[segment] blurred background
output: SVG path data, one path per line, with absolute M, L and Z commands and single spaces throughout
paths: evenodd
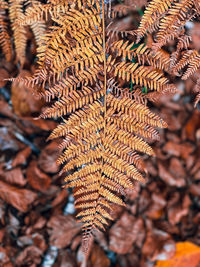
M 75 218 L 76 213 L 74 209 L 72 191 L 62 188 L 64 176 L 59 175 L 60 168 L 56 164 L 56 160 L 59 154 L 59 140 L 49 142 L 45 140 L 60 121 L 36 119 L 46 105 L 44 101 L 33 97 L 32 90 L 20 82 L 16 81 L 12 83 L 3 79 L 18 76 L 23 77 L 31 75 L 35 68 L 36 43 L 31 30 L 26 28 L 27 40 L 26 56 L 23 70 L 19 71 L 19 66 L 15 61 L 7 62 L 4 56 L 0 55 L 0 266 L 7 267 L 17 266 L 68 267 L 80 266 L 83 259 L 83 254 L 81 250 L 81 229 Z M 114 207 L 114 215 L 115 221 L 110 224 L 106 233 L 96 233 L 93 247 L 89 260 L 88 266 L 103 267 L 115 266 L 120 267 L 143 267 L 163 266 L 161 260 L 167 260 L 174 256 L 178 247 L 186 256 L 186 265 L 168 265 L 179 267 L 187 266 L 196 267 L 200 261 L 200 225 L 200 115 L 200 104 L 195 110 L 193 89 L 200 71 L 184 82 L 179 79 L 173 80 L 179 91 L 174 95 L 164 95 L 155 103 L 149 104 L 152 110 L 167 122 L 169 126 L 167 130 L 160 130 L 160 140 L 151 144 L 156 154 L 155 158 L 144 157 L 148 173 L 147 178 L 147 183 L 143 185 L 138 183 L 134 192 L 127 192 L 126 202 L 128 207 Z M 122 31 L 136 29 L 144 10 L 145 1 L 137 1 L 136 5 L 132 5 L 128 14 L 124 14 L 120 20 L 116 20 L 110 31 L 120 27 Z M 198 20 L 186 24 L 187 32 L 192 38 L 191 48 L 200 50 L 200 24 Z M 175 43 L 171 42 L 168 47 L 168 51 L 173 51 Z

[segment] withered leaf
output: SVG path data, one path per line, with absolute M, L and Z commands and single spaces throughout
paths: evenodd
M 193 244 L 194 243 L 186 242 L 180 242 L 176 244 L 176 252 L 174 256 L 170 259 L 166 261 L 158 261 L 155 267 L 189 267 L 187 266 L 193 267 L 197 267 L 200 262 L 200 247 Z
M 59 155 L 58 142 L 54 141 L 53 141 L 43 149 L 42 153 L 40 154 L 39 161 L 38 160 L 40 168 L 45 172 L 50 173 L 57 173 L 59 170 L 59 166 L 60 165 L 56 164 L 56 160 L 57 160 Z
M 110 261 L 107 257 L 104 252 L 99 246 L 95 245 L 94 245 L 92 249 L 92 250 L 89 262 L 90 262 L 90 263 L 88 267 L 94 267 L 92 266 L 99 267 L 103 267 L 101 266 L 108 267 L 110 266 Z
M 25 265 L 32 266 L 32 265 L 30 264 L 34 264 L 33 266 L 36 266 L 41 262 L 41 260 L 43 252 L 41 249 L 33 245 L 25 248 L 17 257 L 15 262 L 16 266 L 21 266 Z
M 49 176 L 41 171 L 37 166 L 37 162 L 36 161 L 32 161 L 29 165 L 26 173 L 29 184 L 35 189 L 43 192 L 47 190 L 49 187 L 51 183 L 51 180 Z
M 30 204 L 32 204 L 35 200 L 37 196 L 37 194 L 27 189 L 20 189 L 14 186 L 8 184 L 2 181 L 0 181 L 0 199 L 1 197 L 4 201 L 13 206 L 20 211 L 25 212 L 27 212 Z
M 13 267 L 13 265 L 10 260 L 8 254 L 8 252 L 5 248 L 1 247 L 0 248 L 0 260 L 1 266 L 9 267 Z
M 18 153 L 12 162 L 12 167 L 16 167 L 16 166 L 24 164 L 29 156 L 31 152 L 31 150 L 29 146 L 27 147 L 23 150 Z
M 71 243 L 72 238 L 80 231 L 80 226 L 76 221 L 71 215 L 63 216 L 65 215 L 56 215 L 52 217 L 51 218 L 47 225 L 49 229 L 48 231 L 50 235 L 50 241 L 51 245 L 55 246 L 58 248 L 63 248 L 67 246 Z
M 159 176 L 164 182 L 171 186 L 181 187 L 185 186 L 186 183 L 185 182 L 184 178 L 180 177 L 175 176 L 177 175 L 172 175 L 167 169 L 161 162 L 158 162 Z
M 16 168 L 8 171 L 4 171 L 1 175 L 5 181 L 9 183 L 14 184 L 21 186 L 23 186 L 27 183 L 26 179 L 25 179 L 21 169 L 20 168 Z
M 125 254 L 131 251 L 133 244 L 139 237 L 141 231 L 140 231 L 143 227 L 144 226 L 140 223 L 135 223 L 138 221 L 135 221 L 134 217 L 125 212 L 122 216 L 119 221 L 114 224 L 109 233 L 110 236 L 109 249 L 120 254 Z M 143 239 L 144 237 L 142 234 L 141 238 Z
M 19 116 L 29 116 L 34 113 L 38 113 L 41 111 L 41 107 L 44 105 L 44 101 L 42 98 L 41 100 L 37 99 L 33 96 L 33 89 L 32 89 L 26 85 L 21 81 L 15 80 L 12 84 L 11 90 L 12 94 L 11 98 L 13 106 L 15 113 Z M 22 70 L 19 75 L 22 78 L 26 77 L 31 76 L 31 72 L 24 70 Z

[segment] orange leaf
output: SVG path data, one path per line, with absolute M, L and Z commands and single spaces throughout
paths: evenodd
M 194 243 L 186 242 L 181 242 L 176 244 L 176 252 L 174 256 L 169 260 L 163 261 L 158 261 L 155 267 L 197 267 L 198 263 L 200 263 L 200 247 L 193 244 Z

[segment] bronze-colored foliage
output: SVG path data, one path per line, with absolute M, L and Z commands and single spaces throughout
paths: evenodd
M 16 57 L 17 59 L 20 63 L 23 66 L 25 62 L 25 57 L 26 57 L 25 53 L 27 38 L 26 28 L 23 26 L 17 24 L 17 19 L 22 15 L 23 11 L 23 0 L 9 0 L 9 14 L 13 32 L 15 48 L 16 50 Z
M 25 62 L 26 56 L 28 29 L 26 25 L 20 25 L 18 22 L 22 19 L 23 21 L 24 15 L 24 9 L 30 9 L 30 7 L 37 6 L 41 3 L 37 0 L 28 0 L 30 1 L 22 0 L 1 0 L 0 3 L 0 45 L 3 53 L 7 61 L 11 61 L 13 55 L 12 46 L 12 39 L 13 39 L 16 57 L 16 61 L 20 63 L 20 67 L 23 68 Z M 46 26 L 43 20 L 38 20 L 30 24 L 30 28 L 34 35 L 37 45 L 39 46 L 41 42 L 41 38 L 44 34 L 46 30 Z
M 6 20 L 6 11 L 8 8 L 8 3 L 2 0 L 0 3 L 0 45 L 2 49 L 3 54 L 5 54 L 6 60 L 9 61 L 11 60 L 12 55 L 11 42 L 10 37 L 8 33 L 8 23 Z
M 148 5 L 145 11 L 141 21 L 140 25 L 136 31 L 137 37 L 137 42 L 148 32 L 154 33 L 154 38 L 152 46 L 154 53 L 158 53 L 162 47 L 166 45 L 173 40 L 177 40 L 177 49 L 171 55 L 169 59 L 170 64 L 168 64 L 171 74 L 182 76 L 182 79 L 185 80 L 195 73 L 200 66 L 199 55 L 198 51 L 194 50 L 188 50 L 189 45 L 192 38 L 186 34 L 184 27 L 187 21 L 189 21 L 200 15 L 199 14 L 199 2 L 195 0 L 177 0 L 171 1 L 167 0 L 163 1 L 156 0 L 152 0 Z M 178 73 L 186 66 L 188 66 L 183 75 Z M 198 95 L 195 103 L 197 104 L 199 100 L 199 95 Z M 198 85 L 196 87 L 196 91 L 199 92 Z M 170 71 L 167 70 L 162 66 L 166 71 Z
M 188 50 L 178 63 L 173 65 L 170 54 L 161 48 L 170 40 L 180 36 L 179 31 L 187 19 L 193 17 L 196 11 L 190 8 L 196 7 L 193 1 L 168 1 L 153 0 L 149 3 L 138 30 L 132 33 L 135 42 L 117 36 L 117 40 L 110 37 L 107 27 L 110 20 L 109 9 L 116 15 L 120 15 L 116 8 L 112 9 L 111 1 L 107 1 L 109 6 L 103 1 L 83 0 L 61 1 L 53 0 L 45 4 L 36 1 L 32 1 L 24 14 L 19 15 L 17 20 L 13 20 L 13 28 L 15 32 L 15 24 L 19 25 L 20 32 L 16 39 L 16 48 L 21 31 L 28 25 L 32 25 L 38 39 L 38 68 L 32 77 L 23 78 L 23 82 L 41 87 L 42 92 L 38 96 L 43 97 L 52 104 L 41 113 L 41 118 L 54 118 L 63 117 L 63 122 L 52 133 L 49 138 L 65 137 L 61 146 L 64 150 L 57 163 L 63 164 L 63 170 L 67 175 L 65 179 L 65 187 L 74 187 L 75 206 L 78 210 L 77 216 L 82 224 L 84 240 L 88 240 L 96 229 L 104 230 L 109 220 L 111 220 L 112 203 L 126 205 L 120 196 L 125 194 L 126 189 L 134 189 L 135 181 L 145 182 L 145 167 L 139 154 L 155 155 L 147 140 L 158 139 L 157 127 L 164 128 L 168 125 L 147 107 L 145 100 L 174 90 L 174 85 L 170 84 L 163 71 L 178 73 L 185 65 L 189 66 L 183 77 L 184 80 L 199 67 L 199 55 L 195 54 L 192 60 L 188 59 Z M 137 46 L 137 42 L 149 31 L 151 32 L 157 30 L 156 39 L 152 45 L 141 43 Z M 44 30 L 44 21 L 48 21 L 49 27 L 45 35 L 41 39 L 39 31 Z M 178 45 L 179 52 L 188 45 L 188 40 L 182 39 Z M 23 66 L 25 56 L 22 52 L 16 52 Z M 15 2 L 16 10 L 21 10 L 20 2 Z M 9 1 L 14 7 L 14 1 Z M 11 8 L 10 15 L 14 13 Z

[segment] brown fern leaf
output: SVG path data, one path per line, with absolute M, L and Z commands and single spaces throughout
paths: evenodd
M 191 36 L 185 35 L 181 36 L 178 38 L 177 50 L 179 51 L 183 49 L 188 49 L 191 41 L 192 41 L 192 40 Z
M 185 51 L 182 56 L 182 57 L 179 61 L 174 67 L 174 71 L 177 72 L 179 71 L 189 64 L 190 60 L 194 60 L 192 59 L 195 58 L 198 54 L 199 53 L 195 50 L 187 50 L 189 51 Z
M 96 210 L 101 210 L 102 205 L 109 209 L 111 208 L 109 203 L 112 202 L 119 204 L 123 204 L 119 197 L 114 194 L 115 190 L 118 194 L 124 188 L 130 188 L 134 187 L 133 178 L 142 181 L 143 177 L 132 164 L 137 160 L 131 159 L 131 155 L 136 151 L 153 154 L 153 152 L 149 145 L 139 137 L 132 135 L 121 129 L 122 125 L 119 125 L 119 130 L 115 121 L 115 111 L 122 112 L 130 116 L 130 114 L 135 116 L 135 124 L 142 122 L 148 122 L 154 125 L 161 126 L 167 126 L 160 119 L 152 113 L 144 106 L 140 104 L 136 105 L 132 99 L 127 98 L 126 100 L 118 98 L 118 105 L 115 105 L 115 97 L 110 94 L 107 99 L 107 134 L 104 141 L 103 133 L 104 119 L 101 114 L 103 106 L 96 101 L 95 108 L 91 105 L 87 107 L 87 113 L 91 112 L 90 117 L 87 116 L 87 121 L 83 120 L 83 115 L 86 119 L 85 113 L 81 115 L 78 111 L 77 115 L 81 116 L 82 120 L 72 114 L 63 126 L 62 130 L 59 125 L 50 138 L 56 137 L 60 134 L 67 134 L 71 139 L 71 143 L 67 148 L 59 160 L 60 163 L 67 162 L 64 168 L 65 172 L 77 167 L 81 169 L 66 177 L 67 187 L 82 187 L 75 192 L 77 209 L 82 205 L 83 210 L 78 215 L 84 224 L 82 228 L 87 229 L 101 228 L 104 229 L 103 225 L 107 223 L 106 213 L 96 213 Z M 80 122 L 73 127 L 73 126 L 76 120 Z M 84 209 L 84 202 L 87 202 L 86 208 Z M 88 205 L 94 208 L 88 210 Z M 120 184 L 120 188 L 116 187 L 116 184 Z M 105 204 L 101 203 L 104 198 Z M 99 106 L 99 111 L 97 111 L 97 106 Z M 91 136 L 93 141 L 91 144 Z M 149 132 L 153 131 L 150 128 Z M 104 174 L 102 177 L 102 171 Z
M 139 27 L 137 31 L 138 41 L 145 35 L 150 28 L 155 28 L 155 26 L 154 25 L 156 21 L 162 17 L 165 12 L 167 12 L 172 5 L 176 0 L 170 1 L 172 0 L 152 0 L 148 5 L 144 13 L 144 16 L 143 16 Z
M 139 27 L 137 31 L 137 42 L 148 32 L 152 33 L 155 32 L 154 38 L 155 42 L 152 47 L 154 51 L 158 50 L 163 46 L 167 44 L 170 40 L 178 39 L 177 52 L 173 54 L 173 58 L 170 67 L 174 65 L 179 52 L 183 48 L 187 49 L 189 47 L 190 37 L 185 34 L 184 27 L 186 22 L 191 20 L 199 15 L 199 6 L 198 1 L 188 0 L 161 1 L 156 0 L 152 0 L 147 7 L 143 16 Z
M 81 91 L 80 92 L 76 91 L 75 91 L 67 96 L 61 97 L 59 101 L 55 101 L 57 102 L 50 108 L 48 108 L 43 112 L 44 113 L 40 116 L 44 118 L 53 117 L 57 117 L 65 115 L 68 113 L 74 112 L 75 110 L 80 108 L 87 104 L 91 103 L 102 96 L 103 96 L 103 94 L 102 89 L 97 88 L 96 90 L 88 87 L 83 87 Z
M 18 16 L 17 23 L 20 25 L 30 25 L 37 22 L 42 21 L 47 21 L 50 15 L 56 18 L 58 14 L 59 14 L 61 10 L 64 12 L 68 10 L 69 9 L 69 5 L 65 0 L 55 1 L 51 1 L 51 3 L 47 4 L 42 4 L 38 1 L 33 0 L 29 3 L 31 3 L 31 7 L 30 5 L 26 10 L 25 16 L 23 13 L 19 18 Z
M 123 3 L 118 4 L 113 6 L 112 9 L 112 17 L 123 16 L 127 15 L 129 12 L 137 10 L 137 8 L 140 8 L 148 3 L 147 2 L 146 0 L 124 0 Z
M 187 79 L 192 75 L 199 69 L 200 65 L 200 54 L 198 53 L 195 57 L 190 60 L 188 64 L 188 67 L 185 73 L 183 74 L 182 79 L 185 80 Z
M 94 83 L 92 82 L 97 80 L 97 75 L 101 69 L 101 67 L 99 66 L 95 66 L 87 70 L 84 70 L 80 71 L 78 77 L 72 75 L 67 77 L 66 79 L 64 78 L 60 81 L 54 86 L 53 87 L 49 87 L 44 93 L 40 93 L 40 97 L 43 97 L 47 100 L 45 101 L 49 101 L 57 97 L 68 96 L 70 92 L 71 92 L 77 88 L 78 85 L 79 87 L 81 83 L 84 83 L 86 87 L 90 82 L 91 84 Z
M 164 75 L 156 70 L 152 70 L 151 68 L 143 66 L 139 66 L 138 63 L 128 63 L 122 62 L 115 65 L 115 71 L 114 75 L 119 77 L 128 82 L 131 81 L 135 83 L 136 84 L 147 87 L 151 90 L 155 90 L 159 91 L 163 89 L 168 82 L 167 78 L 163 76 Z
M 45 21 L 41 19 L 40 21 L 36 21 L 32 23 L 31 24 L 30 26 L 33 32 L 36 42 L 37 46 L 40 46 L 42 43 L 42 38 L 44 35 L 46 31 L 46 26 Z M 29 7 L 27 8 L 36 6 L 40 4 L 38 1 L 34 0 L 29 0 Z M 19 20 L 18 21 L 19 23 Z
M 148 93 L 146 97 L 151 101 L 153 102 L 157 102 L 163 95 L 168 94 L 166 95 L 171 95 L 171 96 L 178 92 L 178 89 L 173 85 L 168 85 L 160 92 L 152 92 Z
M 99 8 L 97 4 L 97 9 L 93 8 L 91 12 L 86 12 L 88 11 L 84 7 L 80 8 L 83 13 L 75 9 L 71 9 L 65 13 L 65 20 L 63 17 L 62 12 L 54 21 L 60 24 L 62 26 L 53 26 L 51 31 L 43 38 L 43 45 L 38 48 L 38 55 L 39 59 L 38 63 L 40 66 L 40 73 L 47 71 L 60 78 L 60 73 L 63 73 L 63 70 L 73 67 L 73 72 L 81 70 L 82 72 L 85 68 L 93 68 L 95 64 L 102 62 L 102 48 L 101 44 L 102 42 L 100 24 L 101 21 L 98 10 Z M 37 72 L 37 78 L 39 76 L 43 79 L 41 75 Z
M 183 80 L 185 80 L 195 72 L 200 66 L 200 56 L 198 52 L 199 51 L 193 50 L 186 50 L 183 54 L 182 58 L 179 61 L 174 67 L 173 69 L 175 73 L 178 72 L 186 66 L 188 65 L 188 68 L 182 77 Z
M 6 9 L 8 9 L 8 5 L 6 2 L 2 1 L 0 3 L 0 45 L 2 49 L 2 51 L 5 56 L 7 61 L 11 61 L 12 55 L 12 49 L 10 37 L 8 33 L 8 23 L 6 20 Z
M 9 15 L 12 27 L 14 38 L 14 40 L 16 55 L 17 60 L 20 62 L 21 66 L 22 67 L 23 67 L 25 60 L 25 54 L 27 38 L 26 36 L 27 36 L 26 30 L 24 26 L 19 26 L 17 23 L 17 19 L 21 17 L 23 13 L 23 0 L 9 0 Z
M 176 3 L 170 8 L 168 13 L 165 17 L 161 19 L 159 27 L 159 30 L 157 34 L 157 43 L 159 43 L 161 47 L 162 46 L 166 44 L 169 40 L 173 39 L 179 35 L 181 31 L 181 27 L 184 26 L 188 18 L 190 20 L 194 15 L 195 14 L 190 14 L 191 9 L 192 11 L 193 1 L 191 0 L 183 0 L 177 3 Z
M 65 2 L 53 0 L 45 4 L 36 4 L 28 8 L 21 24 L 29 24 L 36 23 L 48 16 L 51 18 L 51 25 L 42 40 L 42 44 L 38 48 L 38 68 L 33 77 L 23 79 L 27 84 L 41 86 L 44 91 L 41 96 L 52 102 L 51 106 L 45 109 L 41 117 L 46 118 L 52 118 L 63 117 L 63 122 L 52 133 L 48 139 L 63 137 L 64 141 L 61 145 L 64 151 L 58 160 L 58 164 L 63 164 L 63 172 L 66 172 L 66 187 L 74 187 L 75 205 L 79 212 L 77 216 L 83 225 L 84 240 L 88 240 L 95 229 L 103 230 L 111 219 L 112 203 L 125 205 L 120 195 L 125 193 L 125 189 L 133 189 L 136 181 L 144 182 L 145 166 L 139 154 L 155 155 L 152 149 L 147 143 L 147 139 L 158 139 L 159 137 L 156 127 L 167 127 L 166 123 L 157 115 L 151 112 L 146 105 L 146 96 L 139 91 L 139 86 L 145 86 L 148 90 L 162 92 L 168 85 L 168 80 L 159 68 L 165 68 L 169 59 L 166 55 L 161 60 L 159 55 L 151 52 L 149 47 L 141 46 L 137 49 L 131 50 L 132 44 L 123 41 L 113 44 L 113 49 L 108 49 L 108 39 L 106 35 L 105 1 L 82 0 Z M 144 67 L 142 57 L 149 64 Z M 136 56 L 138 63 L 130 62 Z M 119 81 L 124 84 L 123 88 L 118 87 Z M 133 91 L 130 90 L 130 83 L 133 83 Z M 155 13 L 161 14 L 160 7 Z M 118 53 L 117 60 L 114 54 Z
M 136 10 L 138 6 L 143 6 L 141 5 L 146 4 L 146 1 L 144 0 L 137 1 L 133 0 L 125 0 L 124 2 L 113 6 L 112 9 L 112 17 L 114 18 L 118 16 L 124 16 L 131 12 L 131 11 L 135 11 Z
M 112 51 L 117 51 L 117 56 L 121 56 L 125 59 L 127 58 L 130 60 L 135 59 L 137 58 L 139 63 L 142 64 L 147 63 L 155 68 L 161 69 L 162 70 L 169 71 L 170 61 L 170 54 L 161 49 L 157 50 L 156 52 L 154 51 L 144 44 L 140 44 L 138 48 L 133 48 L 135 43 L 133 41 L 130 45 L 128 41 L 124 43 L 122 39 L 113 43 L 111 47 Z

